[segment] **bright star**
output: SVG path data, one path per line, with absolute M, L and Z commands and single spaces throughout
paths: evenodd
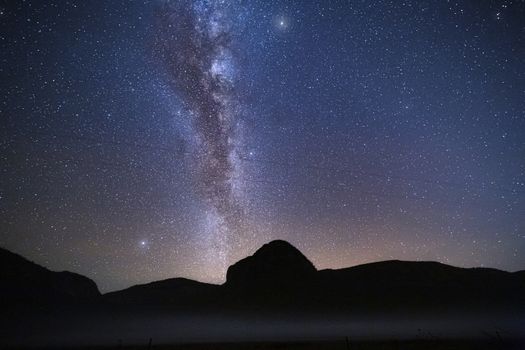
M 285 17 L 284 16 L 280 16 L 275 19 L 274 24 L 278 30 L 287 30 L 290 24 L 289 20 Z

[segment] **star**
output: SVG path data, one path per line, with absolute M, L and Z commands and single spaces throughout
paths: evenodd
M 283 31 L 289 28 L 290 22 L 285 16 L 281 15 L 276 18 L 274 22 L 274 25 L 278 30 Z

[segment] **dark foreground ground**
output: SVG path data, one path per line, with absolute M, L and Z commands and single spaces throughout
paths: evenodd
M 511 340 L 507 340 L 500 338 L 488 338 L 486 339 L 478 339 L 474 340 L 462 339 L 438 339 L 382 340 L 378 341 L 370 340 L 355 340 L 342 338 L 337 340 L 316 341 L 304 342 L 254 342 L 232 343 L 199 343 L 168 345 L 158 345 L 151 343 L 147 340 L 141 345 L 128 346 L 117 341 L 116 344 L 111 346 L 80 347 L 45 348 L 48 349 L 56 349 L 107 350 L 111 349 L 132 350 L 154 349 L 161 350 L 256 350 L 268 350 L 272 349 L 291 350 L 311 350 L 315 349 L 340 350 L 378 350 L 382 349 L 387 350 L 399 350 L 440 349 L 449 350 L 470 349 L 474 350 L 493 349 L 525 349 L 525 341 Z
M 170 350 L 231 349 L 235 350 L 250 349 L 339 349 L 343 350 L 356 349 L 511 349 L 525 350 L 525 315 L 518 313 L 512 314 L 491 312 L 471 314 L 449 314 L 417 315 L 413 314 L 351 315 L 337 317 L 333 315 L 306 316 L 279 314 L 251 316 L 246 315 L 161 313 L 157 312 L 143 313 L 123 311 L 91 311 L 61 313 L 51 310 L 38 314 L 10 313 L 4 323 L 0 322 L 0 349 L 94 349 L 98 350 L 113 349 L 149 349 Z

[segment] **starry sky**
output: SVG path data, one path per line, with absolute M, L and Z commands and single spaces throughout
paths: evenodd
M 525 269 L 525 6 L 524 0 L 407 1 L 268 1 L 264 0 L 126 1 L 18 1 L 0 1 L 0 245 L 54 270 L 70 270 L 93 278 L 104 292 L 164 278 L 182 277 L 222 284 L 228 266 L 272 239 L 286 239 L 305 253 L 318 268 L 337 268 L 386 259 L 433 260 L 460 266 L 489 266 L 512 271 Z

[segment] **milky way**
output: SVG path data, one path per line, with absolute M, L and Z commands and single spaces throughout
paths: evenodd
M 200 2 L 171 2 L 166 4 L 159 14 L 159 29 L 156 45 L 156 52 L 161 58 L 167 69 L 170 84 L 183 101 L 187 110 L 186 117 L 191 118 L 196 144 L 196 151 L 191 153 L 189 158 L 192 164 L 196 189 L 209 206 L 207 214 L 207 229 L 212 232 L 211 242 L 220 258 L 224 261 L 228 245 L 228 234 L 239 228 L 242 217 L 242 208 L 239 201 L 240 194 L 236 182 L 239 166 L 236 141 L 239 131 L 239 117 L 240 109 L 235 90 L 236 75 L 234 54 L 232 49 L 231 24 L 229 17 L 230 8 L 221 1 L 204 1 Z

